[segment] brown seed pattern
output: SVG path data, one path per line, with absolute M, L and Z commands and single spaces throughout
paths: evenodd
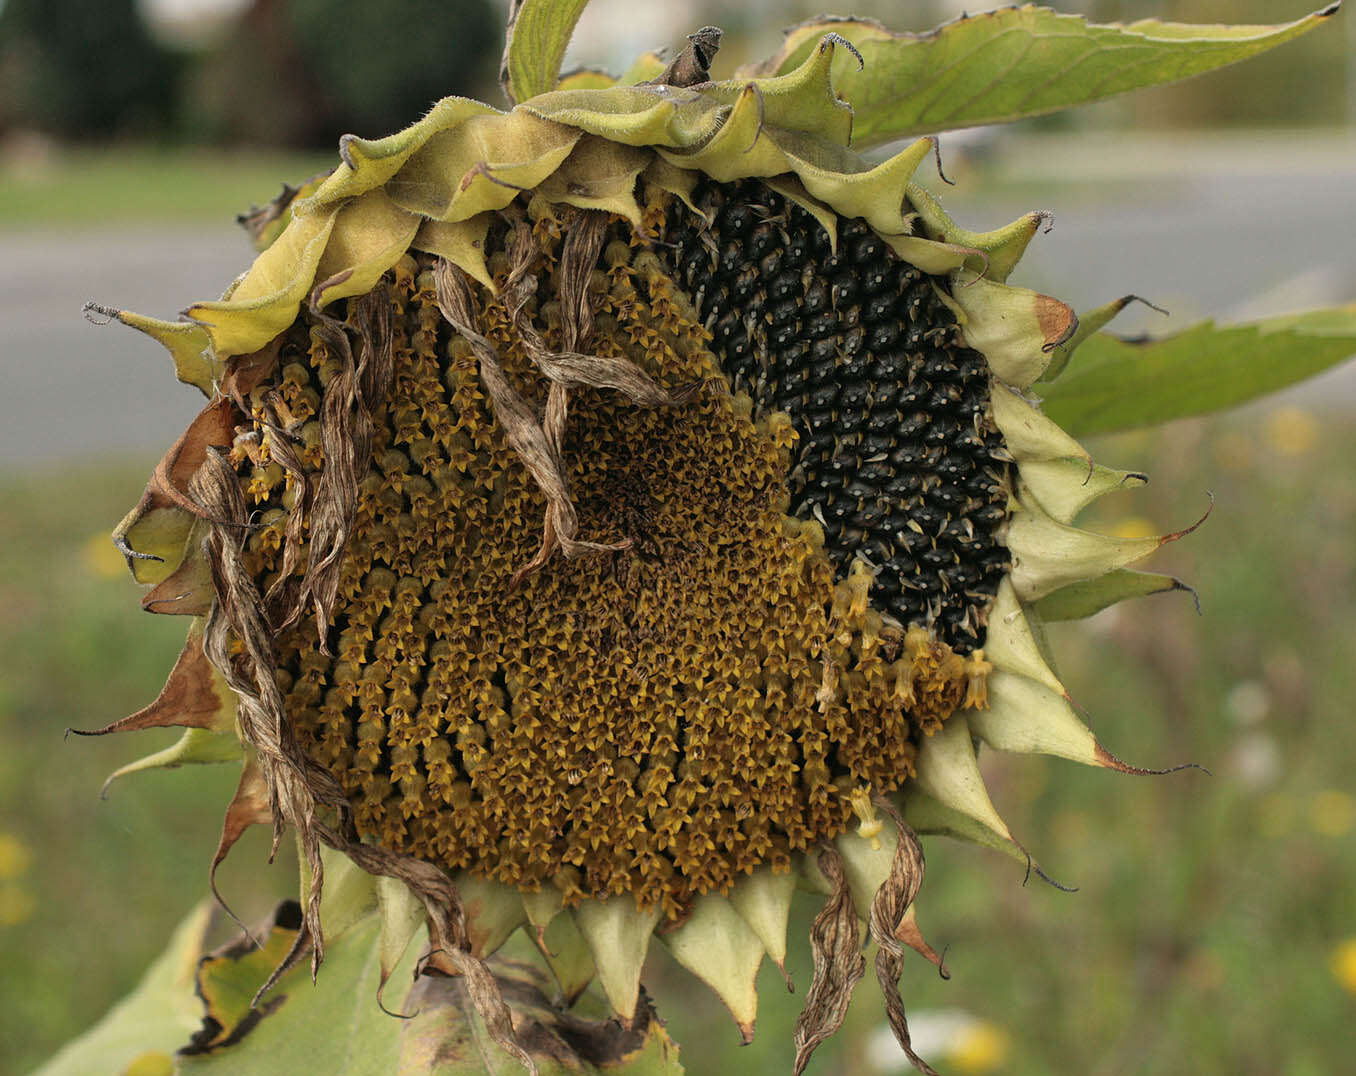
M 681 407 L 642 409 L 609 391 L 579 390 L 572 397 L 563 455 L 583 539 L 629 545 L 620 552 L 553 561 L 512 589 L 510 579 L 537 551 L 544 500 L 498 430 L 471 349 L 439 315 L 431 258 L 406 256 L 379 285 L 389 302 L 394 373 L 387 399 L 374 410 L 371 463 L 360 482 L 355 525 L 344 554 L 332 624 L 323 644 L 307 618 L 286 628 L 277 645 L 287 716 L 310 755 L 340 780 L 361 835 L 451 869 L 470 868 L 525 890 L 555 885 L 569 901 L 627 892 L 677 918 L 695 894 L 722 890 L 759 864 L 789 869 L 792 855 L 842 832 L 853 819 L 852 793 L 891 791 L 911 774 L 918 741 L 963 702 L 972 665 L 926 630 L 888 626 L 869 604 L 870 573 L 859 565 L 837 580 L 819 523 L 789 518 L 787 478 L 797 437 L 784 413 L 754 416 L 750 398 L 722 391 L 709 337 L 682 291 L 623 220 L 615 220 L 590 286 L 595 323 L 587 351 L 630 359 L 665 386 L 712 378 L 714 386 Z M 324 465 L 315 419 L 336 364 L 306 314 L 279 341 L 277 365 L 250 397 L 254 422 L 239 430 L 232 459 L 259 516 L 245 556 L 262 589 L 304 570 L 305 555 L 287 556 L 290 518 L 304 544 L 307 491 Z M 534 208 L 531 218 L 512 207 L 487 237 L 490 270 L 502 287 L 508 271 L 504 243 L 514 221 L 529 218 L 546 256 L 529 313 L 549 347 L 561 347 L 561 316 L 553 301 L 559 242 L 573 211 Z M 547 396 L 502 303 L 482 287 L 476 294 L 481 326 L 518 392 L 540 412 Z M 281 467 L 272 440 L 281 426 L 302 469 Z M 656 195 L 645 216 L 651 234 L 662 228 L 666 206 Z

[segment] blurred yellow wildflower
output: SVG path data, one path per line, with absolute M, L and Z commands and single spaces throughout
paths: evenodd
M 26 843 L 12 833 L 0 832 L 0 880 L 8 880 L 20 877 L 27 872 L 31 864 L 32 854 Z
M 1327 837 L 1340 837 L 1349 833 L 1356 824 L 1356 798 L 1344 791 L 1336 789 L 1324 789 L 1315 794 L 1310 804 L 1310 823 L 1315 832 Z
M 1309 454 L 1315 447 L 1319 432 L 1318 422 L 1311 412 L 1295 407 L 1282 407 L 1271 413 L 1265 425 L 1265 435 L 1268 446 L 1278 455 L 1288 457 L 1299 457 Z
M 123 556 L 108 542 L 107 534 L 99 533 L 90 537 L 84 544 L 82 551 L 82 562 L 87 574 L 100 579 L 119 579 L 124 577 L 127 570 Z
M 1110 533 L 1113 537 L 1125 539 L 1140 539 L 1147 538 L 1157 535 L 1160 531 L 1151 522 L 1143 517 L 1132 516 L 1121 519 L 1111 527 Z
M 950 1067 L 957 1073 L 970 1074 L 981 1074 L 999 1071 L 1005 1064 L 1011 1052 L 1011 1037 L 1005 1029 L 988 1021 L 976 1020 L 967 1025 L 956 1041 L 949 1054 Z
M 1335 947 L 1330 963 L 1332 974 L 1344 989 L 1356 997 L 1356 935 L 1343 940 Z

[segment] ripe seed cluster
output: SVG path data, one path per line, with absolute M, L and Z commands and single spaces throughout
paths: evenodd
M 800 441 L 790 481 L 792 514 L 823 523 L 830 557 L 843 573 L 854 557 L 865 557 L 876 569 L 872 600 L 902 624 L 927 623 L 956 650 L 966 654 L 982 644 L 986 611 L 1010 560 L 998 534 L 1006 518 L 1005 454 L 1001 435 L 988 419 L 988 376 L 982 355 L 964 346 L 953 314 L 938 296 L 933 279 L 901 259 L 860 220 L 839 220 L 836 254 L 825 230 L 807 211 L 758 183 L 721 185 L 705 180 L 692 196 L 710 224 L 691 214 L 666 233 L 669 266 L 690 292 L 713 337 L 713 347 L 733 385 L 750 392 L 760 409 L 789 413 Z
M 844 831 L 867 792 L 889 792 L 912 773 L 917 741 L 963 704 L 982 704 L 983 657 L 964 658 L 926 626 L 892 627 L 868 604 L 873 575 L 860 563 L 836 573 L 816 511 L 788 517 L 788 472 L 808 459 L 786 415 L 714 389 L 678 408 L 644 409 L 602 390 L 574 393 L 563 453 L 583 538 L 630 544 L 618 553 L 554 561 L 513 589 L 509 581 L 537 550 L 544 500 L 498 428 L 471 347 L 442 320 L 430 256 L 404 257 L 368 298 L 347 303 L 351 325 L 379 298 L 388 303 L 394 375 L 386 401 L 375 410 L 370 464 L 360 484 L 355 525 L 345 551 L 333 623 L 323 646 L 309 620 L 286 629 L 276 646 L 287 717 L 310 755 L 341 781 L 360 835 L 453 869 L 469 868 L 525 890 L 555 885 L 570 902 L 625 892 L 677 919 L 696 894 L 722 890 L 759 864 L 788 868 L 791 855 Z M 286 589 L 306 564 L 307 494 L 325 463 L 314 427 L 337 364 L 308 313 L 278 340 L 277 360 L 250 393 L 251 421 L 239 428 L 232 459 L 262 523 L 249 538 L 245 559 L 261 590 Z M 631 360 L 671 386 L 720 376 L 710 339 L 679 282 L 619 218 L 588 285 L 595 319 L 588 351 Z M 514 222 L 529 219 L 540 247 L 539 286 L 528 310 L 548 346 L 561 346 L 555 275 L 567 218 L 533 203 L 511 207 L 486 237 L 489 269 L 502 290 L 510 267 L 504 248 Z M 501 300 L 480 289 L 478 319 L 516 389 L 540 412 L 547 395 Z M 656 191 L 644 212 L 647 235 L 673 234 L 667 219 L 685 211 Z M 811 483 L 796 479 L 802 510 Z

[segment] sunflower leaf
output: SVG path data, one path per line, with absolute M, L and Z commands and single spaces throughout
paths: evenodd
M 1356 304 L 1275 318 L 1244 325 L 1219 327 L 1209 320 L 1162 339 L 1126 340 L 1101 332 L 1082 343 L 1065 373 L 1055 382 L 1042 386 L 1045 413 L 1068 432 L 1079 437 L 1151 425 L 1235 406 L 1308 378 L 1356 354 Z
M 301 915 L 295 902 L 283 902 L 263 927 L 210 953 L 203 953 L 213 908 L 204 902 L 179 926 L 169 946 L 131 995 L 112 1009 L 96 1027 L 67 1046 L 39 1071 L 40 1076 L 63 1076 L 134 1071 L 273 1076 L 301 1072 L 332 1072 L 355 1076 L 515 1076 L 525 1069 L 494 1044 L 468 998 L 461 979 L 422 977 L 410 987 L 420 945 L 409 946 L 392 968 L 382 1010 L 375 992 L 383 977 L 382 917 L 369 909 L 327 937 L 326 962 L 313 986 L 309 959 L 298 960 L 254 1006 L 255 992 L 291 950 Z M 622 1030 L 601 1000 L 587 996 L 567 1012 L 551 1001 L 556 989 L 530 942 L 516 949 L 517 959 L 492 958 L 491 967 L 514 1008 L 516 1027 L 541 1076 L 682 1076 L 678 1050 L 648 1006 L 642 1006 L 632 1029 Z
M 854 145 L 857 149 L 930 132 L 1010 121 L 1078 105 L 1136 89 L 1181 80 L 1251 57 L 1310 30 L 1338 11 L 1340 2 L 1289 24 L 1258 26 L 1195 25 L 1142 20 L 1127 24 L 1089 24 L 1084 18 L 1029 4 L 960 18 L 924 34 L 897 34 L 870 20 L 817 18 L 790 30 L 780 52 L 744 75 L 782 74 L 797 67 L 827 32 L 849 39 L 862 56 L 863 68 L 849 50 L 840 49 L 833 62 L 833 85 L 854 108 Z
M 587 0 L 520 0 L 512 5 L 501 80 L 513 102 L 522 102 L 556 87 L 563 58 L 575 26 L 587 4 Z

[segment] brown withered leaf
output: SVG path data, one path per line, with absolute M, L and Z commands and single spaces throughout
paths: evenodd
M 193 517 L 204 517 L 204 509 L 185 493 L 191 481 L 206 459 L 209 448 L 231 446 L 239 413 L 231 401 L 219 396 L 204 408 L 162 458 L 155 468 L 140 500 L 119 525 L 112 537 L 114 545 L 124 556 L 135 577 L 141 579 L 136 567 L 139 561 L 168 561 L 168 571 L 178 567 L 182 548 L 179 544 L 187 535 Z M 137 549 L 131 539 L 139 526 L 153 528 L 154 521 L 176 518 L 182 521 L 171 527 L 176 548 L 162 556 Z
M 888 801 L 879 798 L 875 805 L 889 815 L 896 825 L 899 839 L 889 875 L 873 899 L 870 912 L 871 931 L 878 945 L 874 968 L 886 1003 L 888 1020 L 897 1040 L 913 1065 L 928 1076 L 937 1076 L 936 1072 L 913 1051 L 904 1007 L 898 988 L 903 966 L 904 952 L 900 931 L 921 884 L 925 866 L 922 848 L 918 838 Z
M 227 448 L 232 444 L 235 427 L 242 418 L 231 400 L 219 397 L 204 408 L 157 464 L 147 488 L 147 494 L 153 498 L 151 507 L 159 507 L 173 504 L 199 516 L 203 514 L 202 506 L 188 496 L 186 491 L 193 476 L 205 461 L 209 447 Z
M 222 906 L 226 906 L 217 889 L 215 878 L 216 871 L 234 845 L 249 826 L 259 824 L 271 824 L 273 820 L 268 787 L 259 768 L 256 756 L 250 751 L 243 766 L 240 782 L 224 816 L 221 835 L 209 872 L 209 883 L 214 896 Z
M 813 979 L 795 1029 L 794 1040 L 796 1051 L 794 1074 L 800 1076 L 816 1048 L 842 1025 L 856 984 L 864 974 L 865 962 L 857 917 L 840 855 L 831 847 L 825 846 L 819 853 L 818 866 L 832 886 L 832 893 L 812 924 L 811 943 L 814 966 Z
M 132 714 L 97 730 L 69 730 L 81 736 L 100 736 L 112 733 L 157 728 L 178 727 L 222 730 L 224 722 L 230 721 L 231 705 L 224 686 L 208 661 L 202 647 L 203 631 L 201 624 L 195 623 L 190 629 L 185 645 L 159 695 L 154 702 Z

